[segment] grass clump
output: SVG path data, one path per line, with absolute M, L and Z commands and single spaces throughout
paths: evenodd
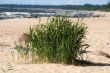
M 83 21 L 77 21 L 77 22 L 73 24 L 67 17 L 61 16 L 57 16 L 49 18 L 48 23 L 47 21 L 46 25 L 37 25 L 36 27 L 32 28 L 31 27 L 28 34 L 27 32 L 28 38 L 28 39 L 25 43 L 23 48 L 21 43 L 19 46 L 19 43 L 16 47 L 16 48 L 20 54 L 21 54 L 25 57 L 27 57 L 31 56 L 32 62 L 34 62 L 36 61 L 40 63 L 46 63 L 44 62 L 54 63 L 71 64 L 77 64 L 77 59 L 82 59 L 83 52 L 86 48 L 84 44 L 85 34 L 86 36 L 86 31 L 87 27 L 85 27 L 85 25 L 81 22 Z

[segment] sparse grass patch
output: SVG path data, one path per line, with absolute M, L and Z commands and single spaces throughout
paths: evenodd
M 28 36 L 28 41 L 27 39 L 24 45 L 23 45 L 19 43 L 20 44 L 16 44 L 16 48 L 18 52 L 22 55 L 22 57 L 26 58 L 30 58 L 32 62 L 44 63 L 46 62 L 53 63 L 71 64 L 77 64 L 77 59 L 80 60 L 78 59 L 83 59 L 82 56 L 83 58 L 83 53 L 87 47 L 86 46 L 88 45 L 84 45 L 84 41 L 87 29 L 87 28 L 82 21 L 79 21 L 79 19 L 76 23 L 72 23 L 67 17 L 61 16 L 55 16 L 57 17 L 53 17 L 49 18 L 48 23 L 47 21 L 46 25 L 36 25 L 36 27 L 32 28 L 31 27 L 28 34 L 27 32 L 27 35 L 26 40 Z

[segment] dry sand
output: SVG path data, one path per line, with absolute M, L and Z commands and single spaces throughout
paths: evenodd
M 39 20 L 38 19 L 34 19 L 30 18 L 31 19 L 16 19 L 0 20 L 0 73 L 110 73 L 110 58 L 106 58 L 106 57 L 95 54 L 90 53 L 89 56 L 88 60 L 92 61 L 93 62 L 97 63 L 95 66 L 77 66 L 71 65 L 53 64 L 23 64 L 16 62 L 17 59 L 17 56 L 13 55 L 15 56 L 11 56 L 15 53 L 13 53 L 14 41 L 18 40 L 18 37 L 23 33 L 28 31 L 29 27 L 32 27 L 38 24 L 39 22 Z M 101 50 L 102 51 L 107 53 L 110 54 L 110 13 L 103 13 L 106 14 L 106 17 L 92 18 L 85 18 L 83 22 L 85 22 L 88 27 L 88 29 L 86 43 L 87 43 L 91 46 L 86 50 L 93 52 L 96 52 Z M 41 22 L 46 22 L 46 18 L 42 18 Z M 14 57 L 15 60 L 13 62 L 13 57 Z M 73 21 L 77 19 L 71 19 Z M 97 64 L 100 63 L 102 63 L 103 64 Z

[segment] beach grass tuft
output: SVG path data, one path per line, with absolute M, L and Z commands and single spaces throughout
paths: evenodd
M 28 36 L 28 40 L 23 45 L 19 43 L 20 44 L 16 44 L 16 48 L 18 52 L 22 55 L 22 57 L 26 58 L 30 58 L 33 63 L 35 62 L 42 63 L 53 63 L 70 64 L 75 64 L 77 63 L 77 59 L 83 59 L 83 51 L 85 51 L 87 45 L 84 45 L 85 36 L 87 31 L 87 28 L 83 22 L 79 20 L 77 22 L 73 23 L 65 16 L 54 16 L 56 17 L 51 17 L 49 18 L 47 23 L 43 25 L 37 25 L 34 27 L 29 29 L 29 32 L 25 35 L 27 35 L 26 40 Z

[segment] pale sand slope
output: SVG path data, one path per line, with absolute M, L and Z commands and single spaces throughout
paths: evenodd
M 99 64 L 96 66 L 85 66 L 87 67 L 79 66 L 68 65 L 54 64 L 19 64 L 15 62 L 17 61 L 12 61 L 12 49 L 9 48 L 13 48 L 13 41 L 17 40 L 20 34 L 24 33 L 22 32 L 27 32 L 27 31 L 31 25 L 32 26 L 36 25 L 39 21 L 38 19 L 10 19 L 8 20 L 0 20 L 0 73 L 4 73 L 3 71 L 4 69 L 6 72 L 7 73 L 110 73 L 110 65 L 106 66 L 107 65 L 101 64 L 104 66 L 98 66 Z M 110 17 L 101 17 L 99 18 L 85 18 L 84 21 L 87 24 L 88 28 L 87 38 L 86 42 L 91 46 L 86 50 L 88 50 L 92 52 L 100 50 L 105 52 L 110 53 Z M 110 64 L 110 59 L 103 56 L 101 56 L 93 54 L 89 54 L 89 56 L 88 60 L 93 61 L 91 62 L 99 63 L 97 62 L 103 63 Z M 42 18 L 42 21 L 40 22 L 44 22 L 46 21 L 45 19 L 47 18 Z M 10 70 L 8 71 L 5 70 L 8 69 Z M 16 55 L 15 58 L 17 58 Z M 72 21 L 74 20 L 73 18 Z M 107 14 L 109 14 L 108 12 Z

